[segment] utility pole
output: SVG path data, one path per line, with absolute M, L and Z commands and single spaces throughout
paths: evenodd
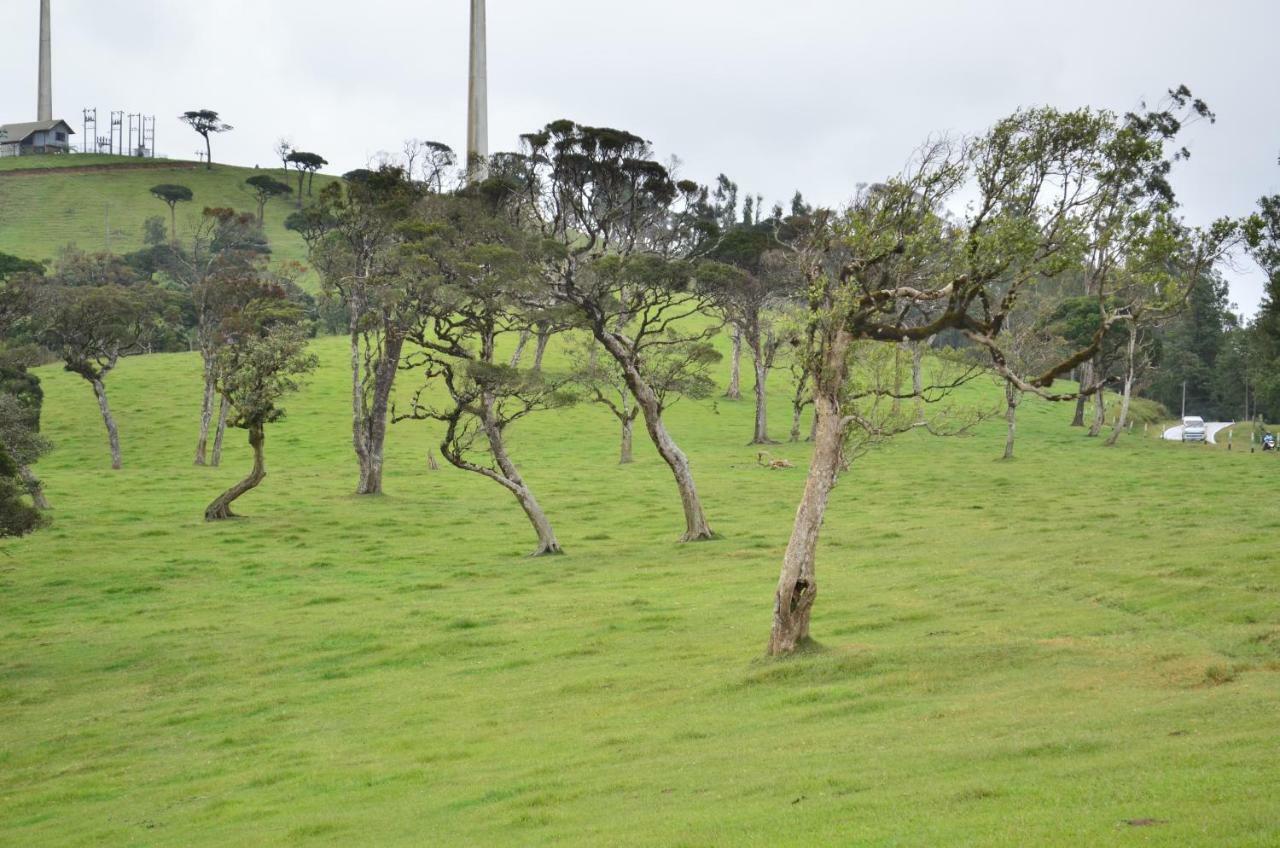
M 51 19 L 50 0 L 41 0 L 40 9 L 37 121 L 44 122 L 53 120 L 52 98 L 51 41 Z
M 487 45 L 486 0 L 471 0 L 470 51 L 466 161 L 468 181 L 473 183 L 485 178 L 488 153 L 487 88 Z
M 1186 414 L 1186 381 L 1184 380 L 1182 384 L 1182 417 L 1185 418 Z

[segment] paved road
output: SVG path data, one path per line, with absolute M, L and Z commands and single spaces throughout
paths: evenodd
M 1220 431 L 1233 426 L 1235 422 L 1206 422 L 1206 435 L 1208 443 L 1212 444 L 1216 444 L 1216 436 Z M 1166 440 L 1175 441 L 1181 441 L 1183 427 L 1179 425 L 1171 428 L 1164 431 L 1162 438 Z

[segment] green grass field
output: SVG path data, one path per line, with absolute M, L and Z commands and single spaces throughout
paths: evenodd
M 227 207 L 256 212 L 256 203 L 244 180 L 265 172 L 283 179 L 280 169 L 266 171 L 216 164 L 211 172 L 196 163 L 143 160 L 115 156 L 79 155 L 0 158 L 0 251 L 35 260 L 51 260 L 69 243 L 87 251 L 128 252 L 143 247 L 143 225 L 147 218 L 157 216 L 170 220 L 168 207 L 148 193 L 151 187 L 165 182 L 189 186 L 194 192 L 194 201 L 178 206 L 178 222 L 180 235 L 196 221 L 205 207 Z M 284 221 L 293 210 L 291 198 L 278 198 L 267 205 L 265 229 L 277 260 L 306 261 L 306 248 L 301 238 L 284 228 Z M 14 169 L 39 169 L 39 173 L 7 174 Z M 331 177 L 316 176 L 316 192 Z M 104 168 L 96 173 L 77 170 L 86 167 Z M 291 175 L 290 184 L 296 186 L 296 178 Z
M 1280 463 L 1272 456 L 1128 437 L 1112 450 L 1068 427 L 1068 407 L 1027 403 L 1015 462 L 1002 463 L 1003 425 L 993 420 L 968 438 L 905 437 L 860 459 L 837 488 L 824 531 L 813 632 L 823 649 L 779 662 L 763 658 L 779 561 L 804 477 L 805 445 L 776 448 L 801 467 L 771 472 L 755 464 L 749 402 L 680 403 L 670 414 L 672 430 L 691 456 L 719 542 L 681 546 L 677 493 L 651 446 L 637 439 L 637 464 L 617 467 L 614 420 L 591 406 L 534 417 L 512 429 L 512 448 L 570 555 L 526 560 L 534 538 L 515 502 L 495 484 L 455 470 L 427 471 L 433 426 L 399 423 L 390 435 L 386 498 L 356 499 L 341 340 L 316 342 L 324 366 L 267 437 L 268 480 L 237 506 L 247 520 L 210 527 L 200 519 L 204 505 L 248 468 L 248 449 L 236 431 L 222 470 L 192 468 L 200 366 L 190 354 L 128 359 L 109 380 L 123 435 L 126 470 L 109 472 L 104 435 L 89 386 L 54 367 L 45 368 L 46 430 L 58 448 L 38 466 L 57 510 L 52 528 L 0 546 L 0 844 L 20 846 L 430 845 L 611 846 L 1272 846 L 1280 844 L 1280 557 L 1276 552 Z M 787 430 L 783 374 L 774 377 L 774 429 Z M 969 394 L 995 403 L 1000 391 L 987 382 Z

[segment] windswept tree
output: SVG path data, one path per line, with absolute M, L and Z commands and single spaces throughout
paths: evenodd
M 219 328 L 226 317 L 243 308 L 248 301 L 258 296 L 258 286 L 266 271 L 266 260 L 271 250 L 254 215 L 218 208 L 206 209 L 187 243 L 174 246 L 164 258 L 164 271 L 189 299 L 193 322 L 194 347 L 200 352 L 203 372 L 203 395 L 194 463 L 198 466 L 209 464 L 208 443 L 217 397 L 214 365 Z M 222 437 L 230 407 L 224 398 L 214 434 L 213 466 L 218 465 Z
M 500 199 L 513 218 L 532 228 L 551 249 L 544 252 L 545 299 L 574 309 L 577 321 L 621 367 L 650 437 L 675 478 L 685 518 L 684 542 L 714 538 L 697 490 L 688 458 L 667 431 L 657 393 L 645 378 L 643 362 L 655 347 L 670 345 L 673 333 L 690 342 L 711 337 L 719 328 L 702 317 L 709 300 L 693 286 L 694 267 L 691 261 L 716 225 L 707 218 L 708 192 L 692 182 L 675 180 L 668 169 L 654 159 L 647 141 L 623 130 L 587 127 L 562 119 L 523 137 L 523 152 L 494 157 L 479 191 Z
M 315 174 L 323 167 L 329 163 L 326 159 L 316 153 L 294 150 L 288 154 L 286 161 L 293 165 L 298 174 L 297 209 L 303 209 L 303 198 L 304 180 L 306 189 L 306 196 L 311 197 Z
M 171 225 L 170 238 L 175 244 L 178 240 L 176 222 L 176 204 L 193 201 L 193 192 L 189 187 L 173 184 L 161 184 L 151 188 L 150 193 L 169 207 L 171 214 Z
M 265 222 L 265 207 L 272 198 L 291 194 L 292 190 L 290 186 L 265 173 L 251 177 L 245 183 L 252 189 L 257 206 L 257 217 L 259 227 L 263 226 Z
M 124 356 L 145 351 L 150 340 L 160 333 L 165 322 L 173 319 L 170 298 L 156 286 L 140 281 L 132 284 L 77 285 L 59 270 L 32 293 L 32 314 L 38 342 L 63 360 L 65 369 L 82 377 L 92 386 L 108 436 L 112 468 L 118 470 L 123 466 L 118 428 L 108 402 L 106 379 Z
M 962 146 L 941 142 L 925 147 L 907 172 L 861 192 L 850 207 L 838 213 L 815 213 L 815 226 L 804 252 L 813 340 L 803 355 L 812 356 L 817 424 L 813 458 L 780 573 L 768 650 L 773 655 L 790 653 L 809 639 L 811 612 L 817 592 L 815 559 L 820 529 L 832 488 L 846 463 L 845 443 L 854 426 L 870 432 L 884 431 L 850 396 L 864 348 L 928 338 L 948 329 L 958 331 L 988 356 L 996 372 L 1019 390 L 1058 400 L 1074 396 L 1050 391 L 1055 380 L 1095 354 L 1105 325 L 1089 344 L 1035 375 L 1017 374 L 1000 344 L 1009 314 L 1025 289 L 1078 265 L 1108 246 L 1132 221 L 1114 200 L 1126 197 L 1129 209 L 1143 209 L 1156 200 L 1172 202 L 1166 144 L 1180 131 L 1182 109 L 1200 110 L 1183 88 L 1173 94 L 1167 110 L 1126 117 L 1085 109 L 1069 112 L 1046 108 L 1022 110 L 1002 121 L 982 137 Z M 952 208 L 962 195 L 970 200 L 961 215 Z M 921 320 L 917 307 L 929 304 L 931 319 Z
M 530 414 L 567 403 L 567 396 L 542 374 L 515 368 L 501 361 L 498 352 L 500 338 L 517 333 L 528 324 L 521 300 L 536 292 L 536 275 L 529 257 L 537 246 L 479 202 L 470 198 L 435 198 L 427 215 L 419 223 L 408 250 L 430 286 L 422 291 L 421 308 L 423 319 L 411 336 L 419 349 L 408 356 L 407 367 L 421 370 L 428 384 L 441 382 L 448 401 L 438 405 L 424 399 L 426 387 L 415 394 L 410 410 L 399 418 L 435 419 L 446 427 L 440 451 L 450 465 L 495 481 L 515 497 L 538 536 L 533 556 L 563 553 L 548 517 L 511 457 L 505 440 L 508 428 Z
M 710 341 L 703 339 L 685 339 L 673 334 L 672 345 L 655 348 L 643 361 L 645 381 L 653 388 L 661 412 L 665 412 L 681 398 L 706 399 L 714 393 L 715 385 L 710 369 L 723 358 Z M 613 357 L 608 356 L 592 338 L 570 347 L 569 356 L 576 364 L 570 375 L 572 381 L 588 400 L 605 407 L 618 420 L 620 427 L 619 465 L 633 463 L 633 441 L 634 423 L 640 412 L 639 406 L 635 403 L 622 368 Z
M 789 247 L 801 222 L 771 218 L 756 224 L 736 224 L 718 237 L 706 255 L 712 262 L 703 263 L 699 269 L 699 285 L 711 296 L 717 308 L 734 330 L 735 338 L 744 341 L 751 355 L 754 379 L 755 419 L 751 444 L 774 444 L 768 433 L 767 397 L 767 379 L 781 352 L 785 352 L 792 342 L 785 319 L 787 306 L 804 288 L 794 254 Z
M 404 170 L 389 165 L 376 171 L 352 172 L 341 184 L 335 183 L 323 190 L 313 215 L 312 262 L 319 269 L 326 294 L 340 302 L 347 314 L 352 388 L 352 437 L 359 466 L 358 495 L 377 495 L 383 492 L 384 453 L 390 403 L 406 339 L 419 320 L 420 267 L 405 261 L 405 234 L 419 213 L 416 205 L 423 196 L 422 186 L 410 180 Z
M 235 128 L 222 121 L 217 111 L 205 109 L 186 111 L 178 118 L 189 126 L 204 139 L 206 146 L 206 166 L 207 170 L 212 170 L 211 136 L 231 131 Z
M 230 425 L 247 431 L 254 458 L 250 474 L 216 498 L 205 510 L 206 521 L 217 521 L 237 517 L 231 508 L 236 500 L 259 485 L 266 477 L 265 450 L 265 425 L 280 421 L 286 413 L 280 405 L 283 398 L 299 389 L 304 376 L 316 368 L 318 360 L 307 352 L 308 333 L 298 308 L 283 297 L 283 293 L 268 290 L 237 313 L 227 316 L 219 327 L 215 371 L 218 392 L 229 401 L 232 410 Z

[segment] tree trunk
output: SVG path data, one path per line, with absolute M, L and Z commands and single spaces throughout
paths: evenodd
M 672 471 L 681 499 L 686 525 L 681 541 L 705 541 L 715 537 L 704 512 L 687 458 L 666 430 L 661 414 L 661 406 L 655 392 L 644 379 L 629 349 L 614 335 L 606 331 L 600 324 L 593 328 L 598 340 L 622 367 L 625 380 L 645 420 L 646 430 L 660 455 Z
M 544 357 L 548 346 L 551 335 L 550 329 L 540 329 L 537 334 L 535 352 L 535 358 L 532 371 L 539 374 L 542 370 Z
M 915 407 L 915 423 L 920 424 L 925 422 L 922 370 L 922 365 L 925 343 L 920 341 L 911 342 L 912 352 L 912 375 L 913 395 Z
M 823 366 L 815 376 L 814 401 L 817 428 L 814 448 L 803 496 L 797 511 L 792 533 L 785 553 L 775 597 L 775 604 L 768 653 L 777 656 L 791 653 L 809 639 L 810 618 L 817 591 L 815 560 L 819 535 L 830 494 L 841 468 L 844 428 L 839 401 L 840 389 L 844 382 L 847 367 L 845 358 L 851 340 L 846 330 L 838 329 L 828 341 L 823 357 Z
M 515 368 L 519 367 L 526 346 L 529 340 L 531 334 L 529 330 L 523 329 L 519 334 L 516 347 L 509 361 L 510 367 Z
M 219 414 L 216 427 L 211 463 L 212 467 L 220 467 L 223 444 L 230 407 L 230 403 L 224 396 L 221 401 Z
M 895 417 L 901 412 L 901 405 L 902 385 L 903 380 L 902 367 L 904 342 L 894 343 L 893 360 L 893 386 L 891 402 L 891 415 Z
M 740 365 L 742 342 L 741 329 L 735 328 L 732 338 L 731 371 L 729 385 L 725 395 L 726 399 L 741 400 L 740 379 Z
M 247 477 L 222 494 L 206 509 L 205 516 L 207 521 L 225 520 L 236 517 L 230 507 L 235 500 L 259 485 L 266 476 L 264 453 L 264 426 L 260 424 L 251 424 L 248 429 L 250 445 L 253 447 L 254 459 L 253 469 Z
M 213 371 L 213 364 L 212 357 L 202 350 L 204 378 L 204 392 L 201 411 L 199 434 L 194 461 L 195 466 L 206 466 L 206 459 L 208 435 L 213 415 L 213 408 L 216 389 Z
M 1081 393 L 1076 402 L 1075 411 L 1071 426 L 1076 427 L 1083 427 L 1087 396 Z M 1078 383 L 1079 387 L 1082 391 L 1086 390 L 1091 387 L 1093 380 L 1094 366 L 1091 360 L 1085 363 L 1082 377 Z
M 178 241 L 176 226 L 176 204 L 170 204 L 171 212 L 171 242 L 176 245 Z
M 789 437 L 790 443 L 798 443 L 800 439 L 800 428 L 803 411 L 803 407 L 797 405 L 793 407 L 793 417 Z
M 755 402 L 755 415 L 754 434 L 751 444 L 775 444 L 769 437 L 767 430 L 767 405 L 766 384 L 768 372 L 763 354 L 757 345 L 752 345 L 752 354 L 755 382 L 754 388 Z
M 619 464 L 629 464 L 633 462 L 633 434 L 635 415 L 634 410 L 620 417 L 621 423 L 621 434 L 620 457 Z
M 1132 391 L 1136 376 L 1137 327 L 1129 321 L 1129 335 L 1126 356 L 1126 371 L 1120 409 L 1113 431 L 1105 442 L 1106 446 L 1114 446 L 1118 441 L 1121 432 L 1126 425 L 1129 413 Z
M 258 202 L 258 221 L 259 227 L 263 227 L 265 223 L 265 209 L 266 201 L 260 199 Z
M 1016 416 L 1022 393 L 1011 383 L 1005 382 L 1007 435 L 1003 459 L 1008 460 L 1013 458 L 1016 430 Z
M 212 170 L 211 141 L 210 136 L 206 133 L 204 137 L 206 142 L 206 164 L 207 170 Z
M 360 477 L 356 495 L 379 495 L 383 493 L 384 452 L 390 397 L 398 371 L 403 338 L 396 334 L 386 334 L 379 361 L 375 371 L 375 381 L 369 410 L 363 417 L 361 432 L 364 440 L 364 452 L 356 451 L 360 459 Z
M 43 484 L 27 465 L 18 465 L 18 472 L 19 476 L 32 499 L 33 505 L 40 510 L 48 510 L 52 508 L 44 493 Z
M 494 425 L 488 411 L 492 409 L 494 401 L 491 397 L 485 399 L 486 418 L 485 428 L 491 452 L 506 482 L 506 486 L 514 494 L 536 532 L 538 539 L 538 546 L 530 556 L 535 557 L 539 556 L 563 553 L 549 520 L 507 453 L 500 428 Z
M 117 426 L 110 410 L 104 383 L 100 378 L 91 380 L 93 388 L 108 435 L 111 458 L 111 466 L 113 470 L 119 470 L 123 467 Z
M 1099 436 L 1105 424 L 1105 416 L 1106 412 L 1105 397 L 1105 389 L 1100 387 L 1094 398 L 1094 413 L 1093 420 L 1088 433 L 1089 438 Z

